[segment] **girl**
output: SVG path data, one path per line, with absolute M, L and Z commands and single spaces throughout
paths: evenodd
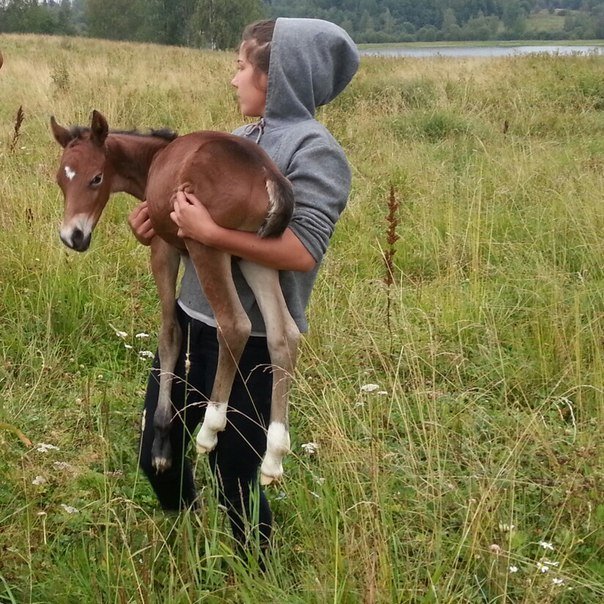
M 237 71 L 232 81 L 243 116 L 260 118 L 258 122 L 235 130 L 235 134 L 252 139 L 264 148 L 292 184 L 296 203 L 292 222 L 280 238 L 263 240 L 254 233 L 225 229 L 215 224 L 202 204 L 192 195 L 179 192 L 172 215 L 181 236 L 191 238 L 239 257 L 280 270 L 280 281 L 288 307 L 301 332 L 308 331 L 305 311 L 318 271 L 336 223 L 347 202 L 352 176 L 343 150 L 324 126 L 314 119 L 316 108 L 333 100 L 349 83 L 360 64 L 357 49 L 345 31 L 333 24 L 319 19 L 282 19 L 253 23 L 244 30 L 237 60 Z M 234 261 L 233 276 L 240 298 L 252 322 L 252 334 L 242 357 L 229 402 L 227 427 L 218 437 L 218 446 L 209 454 L 210 467 L 216 477 L 220 500 L 227 510 L 233 534 L 242 547 L 250 537 L 259 538 L 261 547 L 268 546 L 272 521 L 270 507 L 257 482 L 258 469 L 266 447 L 266 428 L 269 421 L 272 379 L 264 323 L 252 293 Z M 174 459 L 171 470 L 157 475 L 151 464 L 151 447 L 153 440 L 153 416 L 158 394 L 157 356 L 148 383 L 143 418 L 140 464 L 165 510 L 177 510 L 195 503 L 196 494 L 191 466 L 186 453 L 192 434 L 203 418 L 205 404 L 211 390 L 217 359 L 216 324 L 191 262 L 187 261 L 176 308 L 184 337 L 171 398 L 175 407 L 171 436 Z M 154 234 L 144 201 L 131 214 L 128 221 L 137 239 L 148 246 Z M 258 525 L 247 530 L 251 516 L 250 492 L 259 489 Z

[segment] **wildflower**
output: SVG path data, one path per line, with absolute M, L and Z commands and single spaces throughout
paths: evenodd
M 46 479 L 42 476 L 36 476 L 34 480 L 33 479 L 32 484 L 36 486 L 40 486 L 46 483 Z
M 124 344 L 124 347 L 129 350 L 133 348 L 133 346 L 128 344 Z
M 557 586 L 560 586 L 564 584 L 564 579 L 556 577 L 555 576 L 552 580 L 552 583 Z
M 517 566 L 513 565 L 509 567 L 509 572 L 513 574 L 513 573 L 517 573 L 519 570 L 519 568 Z
M 499 530 L 503 532 L 511 532 L 515 529 L 515 525 L 511 524 L 501 523 L 499 525 Z
M 127 332 L 116 330 L 115 332 L 116 336 L 123 339 L 127 337 L 128 336 Z
M 492 554 L 497 555 L 501 554 L 501 547 L 497 544 L 492 544 L 489 546 L 489 550 Z
M 135 338 L 139 339 L 148 338 L 150 337 L 149 334 L 142 332 L 135 334 Z
M 154 358 L 154 353 L 150 351 L 146 350 L 142 350 L 144 351 L 139 351 L 139 357 L 142 358 L 150 358 L 150 359 Z
M 555 551 L 553 546 L 552 543 L 547 542 L 543 541 L 539 541 L 539 546 L 545 550 Z
M 70 464 L 66 462 L 54 462 L 53 465 L 56 469 L 62 471 L 73 470 L 73 466 Z
M 380 390 L 380 386 L 376 384 L 369 383 L 362 386 L 361 386 L 360 390 L 361 392 L 370 393 Z
M 550 568 L 546 565 L 541 563 L 542 562 L 537 562 L 537 568 L 542 574 L 549 572 Z
M 44 443 L 39 443 L 36 449 L 37 451 L 42 453 L 46 453 L 51 450 L 59 450 L 59 448 L 53 445 Z
M 75 507 L 64 504 L 61 504 L 62 509 L 63 508 L 66 513 L 71 514 L 75 514 L 79 513 L 79 510 L 76 508 Z
M 301 447 L 307 455 L 313 455 L 317 452 L 318 448 L 318 444 L 313 442 L 309 442 L 301 445 Z

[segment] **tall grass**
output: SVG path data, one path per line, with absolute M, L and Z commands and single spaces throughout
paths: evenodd
M 195 460 L 202 510 L 177 516 L 164 516 L 136 466 L 139 414 L 149 361 L 140 353 L 155 346 L 159 311 L 144 249 L 133 241 L 124 222 L 131 201 L 118 196 L 106 211 L 87 255 L 70 254 L 57 239 L 62 203 L 54 178 L 59 152 L 47 125 L 53 113 L 61 123 L 86 123 L 95 107 L 117 128 L 169 127 L 182 132 L 205 128 L 229 130 L 241 123 L 229 84 L 233 55 L 184 49 L 31 36 L 0 36 L 5 63 L 0 74 L 0 419 L 0 602 L 273 602 L 286 603 L 423 602 L 600 602 L 604 596 L 603 529 L 604 255 L 602 197 L 604 178 L 604 65 L 603 58 L 534 56 L 483 60 L 365 58 L 350 89 L 318 114 L 347 149 L 354 174 L 353 192 L 326 259 L 310 306 L 311 332 L 306 336 L 294 385 L 292 420 L 293 453 L 286 460 L 286 481 L 268 493 L 275 516 L 275 546 L 265 572 L 236 554 L 203 457 Z M 399 204 L 396 219 L 388 217 L 391 186 Z M 25 115 L 15 140 L 15 117 L 21 104 Z M 306 442 L 317 443 L 316 454 L 305 453 Z

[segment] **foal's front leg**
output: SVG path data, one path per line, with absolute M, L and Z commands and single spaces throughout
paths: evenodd
M 217 326 L 217 335 L 219 347 L 217 368 L 211 395 L 206 410 L 203 422 L 196 439 L 197 450 L 201 453 L 212 451 L 216 446 L 219 432 L 226 428 L 228 402 L 240 359 L 251 332 L 251 323 L 241 303 L 232 279 L 230 255 L 187 238 L 185 242 L 206 297 L 213 311 Z
M 171 398 L 171 393 L 174 371 L 181 344 L 182 336 L 180 328 L 175 315 L 175 292 L 180 256 L 180 252 L 156 235 L 151 242 L 151 265 L 161 305 L 162 316 L 158 347 L 160 366 L 160 384 L 157 405 L 154 415 L 154 439 L 152 447 L 152 463 L 158 473 L 168 470 L 172 463 L 172 453 L 170 439 L 170 425 L 173 414 Z

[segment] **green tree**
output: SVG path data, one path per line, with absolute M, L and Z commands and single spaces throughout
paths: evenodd
M 224 49 L 236 47 L 239 43 L 242 30 L 247 24 L 263 17 L 263 5 L 261 0 L 198 0 L 188 28 L 188 34 L 192 42 L 197 45 L 214 49 Z
M 518 0 L 509 0 L 505 4 L 503 9 L 502 20 L 505 27 L 508 32 L 515 36 L 521 36 L 524 32 L 526 28 L 526 19 L 527 15 L 523 6 Z
M 140 5 L 132 0 L 88 0 L 86 7 L 86 19 L 89 36 L 117 40 L 132 40 L 138 38 L 137 32 L 141 21 Z

